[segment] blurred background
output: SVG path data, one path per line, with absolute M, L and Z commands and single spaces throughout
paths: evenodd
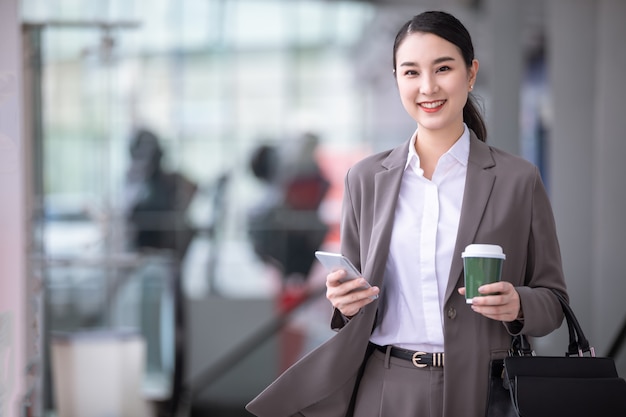
M 622 44 L 626 3 L 621 0 L 415 0 L 0 0 L 0 194 L 4 203 L 0 210 L 0 416 L 82 417 L 245 416 L 244 405 L 290 365 L 333 335 L 328 326 L 332 308 L 324 297 L 325 272 L 312 256 L 315 250 L 339 251 L 339 223 L 344 174 L 353 163 L 373 152 L 395 146 L 413 134 L 414 124 L 401 107 L 391 70 L 392 46 L 396 31 L 409 17 L 429 9 L 447 10 L 458 16 L 470 30 L 481 67 L 475 90 L 488 122 L 489 142 L 538 164 L 553 201 L 572 304 L 598 355 L 615 356 L 621 375 L 626 374 L 624 281 L 621 245 L 625 231 L 626 198 L 623 130 L 626 54 Z M 534 342 L 538 353 L 563 355 L 567 341 L 563 329 Z

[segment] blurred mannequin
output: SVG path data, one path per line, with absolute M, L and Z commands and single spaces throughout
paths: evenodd
M 284 283 L 292 281 L 299 282 L 305 281 L 315 260 L 314 253 L 321 245 L 329 228 L 320 218 L 318 209 L 329 187 L 329 183 L 322 173 L 315 159 L 315 150 L 318 144 L 318 137 L 308 132 L 282 148 L 269 145 L 260 145 L 253 154 L 250 163 L 250 167 L 255 176 L 267 185 L 267 191 L 263 199 L 251 210 L 249 218 L 249 233 L 255 252 L 264 261 L 276 265 L 281 271 Z
M 178 173 L 171 173 L 164 171 L 161 165 L 163 152 L 158 139 L 153 133 L 147 130 L 138 130 L 133 135 L 130 145 L 131 164 L 127 176 L 127 219 L 131 233 L 129 240 L 132 249 L 141 250 L 148 248 L 157 249 L 168 249 L 173 251 L 179 260 L 183 258 L 194 234 L 193 230 L 187 223 L 185 213 L 197 189 L 197 185 Z

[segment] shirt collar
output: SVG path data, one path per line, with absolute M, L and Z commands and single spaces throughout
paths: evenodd
M 456 159 L 460 163 L 465 166 L 467 165 L 469 157 L 470 143 L 470 130 L 464 122 L 464 131 L 460 137 L 444 155 L 448 154 Z M 410 141 L 406 164 L 405 165 L 405 171 L 414 159 L 416 162 L 416 167 L 419 167 L 419 157 L 414 149 L 418 131 L 417 129 L 413 134 Z

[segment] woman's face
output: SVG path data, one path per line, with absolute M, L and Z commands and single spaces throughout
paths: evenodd
M 440 133 L 448 132 L 456 134 L 462 129 L 463 117 L 463 110 L 476 77 L 478 69 L 478 61 L 474 60 L 468 69 L 459 49 L 452 43 L 434 34 L 417 32 L 407 36 L 399 46 L 396 53 L 396 77 L 402 104 L 411 117 L 417 122 L 419 129 Z

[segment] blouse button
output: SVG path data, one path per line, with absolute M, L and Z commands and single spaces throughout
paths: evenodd
M 449 307 L 447 311 L 447 316 L 449 319 L 453 319 L 455 318 L 457 313 L 456 311 L 457 310 L 452 307 Z

